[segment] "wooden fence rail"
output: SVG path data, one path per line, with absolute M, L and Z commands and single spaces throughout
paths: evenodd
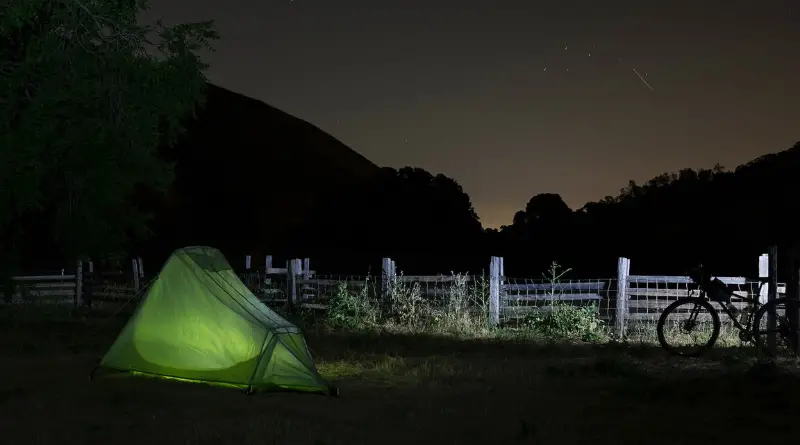
M 127 301 L 136 296 L 143 286 L 144 271 L 141 258 L 136 258 L 131 261 L 132 269 L 130 274 L 122 271 L 101 272 L 95 271 L 93 261 L 78 261 L 75 270 L 75 274 L 65 274 L 63 269 L 61 274 L 55 275 L 41 275 L 19 276 L 12 277 L 13 284 L 10 295 L 0 294 L 0 304 L 48 304 L 81 306 L 90 305 L 93 301 L 98 302 L 123 300 Z

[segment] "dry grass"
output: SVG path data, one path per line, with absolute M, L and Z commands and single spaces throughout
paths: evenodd
M 753 360 L 740 351 L 722 349 L 702 361 L 667 358 L 661 350 L 643 343 L 637 346 L 544 344 L 509 335 L 480 341 L 428 335 L 333 332 L 318 324 L 304 328 L 322 373 L 340 385 L 341 398 L 291 394 L 264 394 L 247 397 L 236 391 L 199 385 L 132 378 L 89 381 L 88 373 L 116 335 L 124 320 L 48 320 L 32 317 L 0 318 L 0 441 L 4 444 L 284 444 L 288 445 L 491 444 L 610 444 L 743 443 L 750 440 L 771 442 L 800 431 L 793 414 L 800 408 L 800 384 L 792 373 L 775 373 L 766 377 L 747 372 Z

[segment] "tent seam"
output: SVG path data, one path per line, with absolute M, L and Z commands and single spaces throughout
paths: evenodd
M 252 374 L 251 375 L 248 385 L 248 391 L 252 390 L 253 383 L 260 367 L 260 364 L 264 358 L 266 354 L 267 342 L 270 333 L 268 330 L 261 345 L 259 357 L 256 363 Z

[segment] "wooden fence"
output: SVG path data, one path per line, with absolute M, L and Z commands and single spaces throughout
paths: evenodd
M 492 256 L 488 276 L 398 276 L 395 262 L 384 257 L 381 277 L 330 277 L 315 275 L 308 270 L 308 260 L 302 261 L 303 269 L 299 269 L 300 260 L 292 260 L 297 266 L 297 274 L 286 268 L 288 275 L 278 280 L 271 278 L 272 291 L 256 292 L 265 302 L 306 308 L 325 309 L 327 300 L 339 291 L 338 287 L 343 283 L 350 292 L 365 292 L 375 298 L 383 298 L 389 305 L 394 286 L 415 286 L 415 292 L 427 299 L 445 299 L 467 293 L 474 304 L 486 303 L 489 321 L 494 325 L 510 324 L 535 311 L 549 310 L 555 301 L 579 305 L 594 305 L 600 317 L 614 324 L 615 330 L 623 334 L 629 324 L 644 321 L 655 321 L 666 307 L 679 298 L 690 295 L 693 281 L 689 276 L 630 275 L 630 259 L 619 258 L 617 277 L 604 279 L 578 280 L 520 279 L 504 276 L 504 258 Z M 762 303 L 766 301 L 768 290 L 768 255 L 759 256 L 759 277 L 755 279 L 740 277 L 717 277 L 738 297 L 752 297 L 757 295 Z M 785 284 L 777 283 L 777 295 L 785 294 Z M 733 304 L 741 309 L 747 303 L 734 299 Z
M 67 275 L 63 269 L 60 274 L 20 276 L 12 277 L 13 286 L 10 295 L 0 295 L 0 304 L 42 304 L 71 305 L 78 307 L 90 305 L 94 302 L 121 301 L 127 301 L 136 296 L 145 284 L 143 267 L 141 258 L 136 258 L 131 261 L 132 268 L 130 273 L 122 271 L 95 271 L 93 261 L 78 261 L 73 273 Z
M 342 282 L 350 292 L 363 292 L 391 303 L 392 287 L 398 284 L 405 287 L 414 286 L 419 295 L 427 299 L 445 299 L 465 293 L 475 302 L 485 299 L 490 322 L 495 325 L 514 323 L 534 311 L 549 310 L 555 301 L 579 305 L 594 305 L 600 317 L 614 324 L 615 330 L 623 334 L 629 324 L 644 321 L 656 321 L 666 307 L 679 298 L 689 296 L 694 282 L 689 276 L 630 275 L 631 260 L 620 257 L 617 266 L 617 276 L 613 278 L 570 280 L 522 279 L 504 276 L 503 257 L 491 257 L 488 276 L 398 275 L 395 261 L 384 257 L 381 277 L 326 277 L 308 272 L 308 259 L 302 262 L 305 275 L 300 273 L 299 260 L 293 260 L 297 266 L 297 275 L 290 272 L 285 278 L 266 278 L 271 290 L 258 293 L 259 286 L 252 287 L 266 303 L 318 309 L 325 309 L 327 300 L 338 292 Z M 759 277 L 754 279 L 717 276 L 738 297 L 751 297 L 758 295 L 761 302 L 766 302 L 768 287 L 767 253 L 758 258 Z M 785 295 L 786 285 L 778 282 L 777 295 Z M 733 304 L 741 309 L 747 303 L 734 299 Z
M 147 286 L 141 257 L 131 260 L 130 271 L 96 271 L 92 261 L 78 261 L 71 274 L 67 269 L 62 269 L 59 274 L 18 276 L 11 277 L 14 285 L 10 295 L 3 295 L 4 290 L 0 289 L 0 304 L 49 304 L 83 306 L 96 302 L 115 301 L 127 301 L 140 294 Z M 250 256 L 246 260 L 246 273 L 241 276 L 242 280 L 266 300 L 287 301 L 287 283 L 300 282 L 311 279 L 316 273 L 309 268 L 309 259 L 294 259 L 287 262 L 286 267 L 280 268 L 272 267 L 272 256 L 267 256 L 265 269 L 253 273 L 250 268 Z M 310 285 L 290 286 L 301 293 L 292 298 L 312 298 Z
M 679 298 L 689 295 L 692 279 L 685 276 L 660 276 L 630 275 L 630 259 L 619 258 L 617 277 L 586 280 L 522 279 L 505 276 L 503 257 L 491 257 L 487 276 L 407 276 L 397 273 L 396 262 L 384 257 L 381 275 L 376 277 L 348 277 L 319 275 L 311 269 L 309 259 L 291 259 L 281 268 L 274 267 L 272 257 L 267 255 L 263 268 L 254 269 L 249 256 L 245 259 L 245 273 L 239 277 L 263 301 L 271 306 L 284 305 L 293 308 L 326 309 L 329 298 L 338 293 L 343 285 L 349 292 L 362 293 L 370 298 L 381 299 L 390 306 L 392 295 L 400 288 L 412 288 L 422 298 L 444 302 L 450 298 L 467 296 L 473 305 L 484 305 L 493 326 L 514 323 L 534 311 L 549 310 L 556 301 L 577 305 L 594 305 L 600 317 L 615 325 L 615 330 L 622 334 L 630 323 L 656 320 L 667 305 Z M 134 259 L 130 273 L 94 274 L 92 262 L 79 263 L 73 275 L 25 276 L 15 278 L 17 290 L 7 302 L 49 302 L 81 306 L 90 301 L 129 300 L 140 292 L 145 285 L 141 259 Z M 740 277 L 717 277 L 737 295 L 744 297 L 758 295 L 762 302 L 766 301 L 768 289 L 768 255 L 759 256 L 759 277 L 755 279 Z M 785 285 L 777 284 L 777 294 L 785 294 Z M 745 303 L 734 301 L 739 307 Z M 86 289 L 91 289 L 88 300 Z M 113 281 L 108 275 L 116 275 Z

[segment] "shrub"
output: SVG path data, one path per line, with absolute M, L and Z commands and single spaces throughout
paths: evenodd
M 553 339 L 576 340 L 594 342 L 605 338 L 605 329 L 604 322 L 598 316 L 596 304 L 578 306 L 555 300 L 549 308 L 535 310 L 525 318 L 525 325 L 535 333 L 539 335 Z
M 369 276 L 366 283 L 356 292 L 352 291 L 348 286 L 348 282 L 344 281 L 338 283 L 337 288 L 333 295 L 328 299 L 327 319 L 333 326 L 352 329 L 367 328 L 374 327 L 379 323 L 380 317 L 380 309 L 379 302 L 370 298 L 368 285 Z

